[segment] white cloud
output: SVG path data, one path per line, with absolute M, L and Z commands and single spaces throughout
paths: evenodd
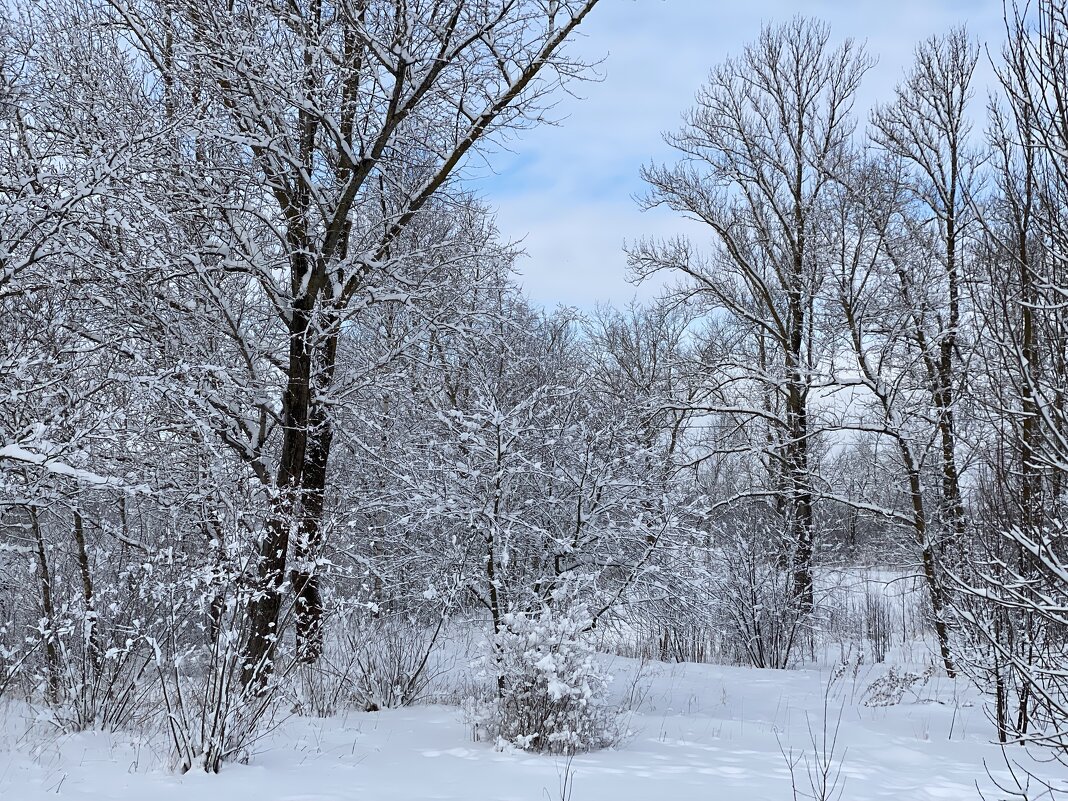
M 862 114 L 878 99 L 886 97 L 910 62 L 917 42 L 965 22 L 978 38 L 992 40 L 995 53 L 1002 29 L 1000 0 L 821 0 L 800 3 L 759 1 L 726 3 L 715 0 L 603 0 L 583 26 L 583 35 L 573 46 L 573 51 L 590 60 L 605 59 L 600 68 L 605 80 L 576 87 L 581 98 L 564 97 L 555 111 L 562 123 L 528 132 L 512 145 L 514 153 L 500 152 L 490 159 L 495 175 L 484 173 L 476 184 L 486 201 L 499 208 L 498 223 L 507 239 L 522 239 L 529 256 L 521 265 L 524 284 L 533 299 L 549 306 L 561 303 L 590 308 L 596 301 L 626 302 L 637 290 L 626 282 L 622 242 L 643 235 L 667 235 L 684 226 L 663 213 L 640 214 L 631 196 L 644 191 L 637 172 L 644 162 L 671 159 L 660 132 L 676 128 L 711 67 L 755 37 L 763 21 L 783 20 L 798 12 L 830 21 L 834 36 L 862 39 L 880 62 L 867 78 L 857 105 Z M 989 82 L 990 70 L 983 56 L 978 85 Z M 651 288 L 637 293 L 648 297 Z
M 499 221 L 506 235 L 530 231 L 522 243 L 527 256 L 519 261 L 520 282 L 533 300 L 548 307 L 560 304 L 591 310 L 599 303 L 608 301 L 620 307 L 633 298 L 646 301 L 656 296 L 660 284 L 648 283 L 638 286 L 628 281 L 624 241 L 629 243 L 642 236 L 669 236 L 682 232 L 701 237 L 706 233 L 700 226 L 680 220 L 667 211 L 642 212 L 629 198 L 574 201 L 567 206 L 539 205 L 547 196 L 539 194 L 532 198 L 514 197 L 501 200 Z

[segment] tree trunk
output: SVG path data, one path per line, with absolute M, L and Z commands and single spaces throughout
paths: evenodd
M 334 319 L 322 352 L 316 384 L 317 396 L 310 399 L 309 432 L 301 485 L 301 516 L 299 534 L 294 553 L 296 566 L 291 578 L 295 595 L 295 622 L 298 658 L 304 663 L 315 663 L 322 656 L 324 640 L 324 608 L 319 575 L 314 564 L 323 544 L 323 518 L 329 461 L 333 440 L 332 421 L 323 399 L 332 384 L 336 365 L 340 322 Z
M 324 636 L 323 621 L 324 610 L 319 575 L 314 564 L 322 544 L 322 527 L 328 463 L 333 436 L 331 424 L 320 406 L 313 414 L 312 434 L 308 444 L 308 455 L 303 473 L 300 529 L 294 552 L 296 567 L 291 576 L 295 600 L 295 622 L 298 657 L 304 663 L 314 663 L 322 656 Z
M 290 529 L 296 515 L 307 448 L 310 407 L 310 383 L 312 368 L 312 349 L 310 338 L 313 299 L 306 290 L 294 304 L 291 322 L 287 378 L 283 407 L 284 435 L 271 508 L 259 546 L 253 596 L 248 609 L 248 632 L 244 648 L 241 681 L 245 691 L 262 692 L 272 672 L 279 632 L 282 591 L 286 573 Z M 296 258 L 294 272 L 294 285 L 297 290 L 308 269 L 306 258 Z
M 910 495 L 913 511 L 913 526 L 917 544 L 920 549 L 924 578 L 927 585 L 933 613 L 935 630 L 944 667 L 948 677 L 953 678 L 957 675 L 950 648 L 948 629 L 945 618 L 946 600 L 935 557 L 935 550 L 928 534 L 927 517 L 922 488 L 922 480 L 910 450 L 904 441 L 899 440 L 899 450 L 908 474 Z
M 56 646 L 54 629 L 56 617 L 52 589 L 50 569 L 48 564 L 47 553 L 39 518 L 36 508 L 29 505 L 28 510 L 37 553 L 38 566 L 40 574 L 40 587 L 42 611 L 47 631 L 45 638 L 45 653 L 47 676 L 47 684 L 46 697 L 49 703 L 54 704 L 59 702 L 61 690 L 59 658 Z
M 788 394 L 787 419 L 788 424 L 787 461 L 789 469 L 791 543 L 794 548 L 793 579 L 793 593 L 801 611 L 810 613 L 814 607 L 812 561 L 814 548 L 813 533 L 813 504 L 809 473 L 808 454 L 808 422 L 805 378 L 802 374 L 803 338 L 806 317 L 800 291 L 795 289 L 791 294 L 790 306 L 791 328 L 787 355 Z M 800 283 L 802 266 L 798 257 L 795 280 Z
M 95 607 L 95 598 L 91 572 L 85 539 L 83 518 L 79 509 L 75 508 L 73 515 L 73 531 L 77 549 L 77 556 L 82 586 L 85 620 L 85 638 L 89 656 L 94 667 L 99 667 L 103 652 L 100 646 L 97 615 Z

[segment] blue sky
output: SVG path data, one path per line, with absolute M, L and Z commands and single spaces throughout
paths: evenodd
M 586 59 L 599 61 L 603 81 L 576 85 L 577 98 L 563 96 L 554 113 L 559 124 L 529 131 L 489 158 L 492 171 L 483 169 L 472 185 L 498 213 L 498 225 L 506 239 L 521 240 L 527 256 L 520 261 L 521 281 L 532 300 L 551 307 L 561 303 L 587 309 L 602 301 L 622 305 L 633 297 L 648 298 L 658 289 L 627 284 L 623 242 L 643 235 L 660 236 L 684 231 L 699 237 L 704 233 L 663 211 L 641 212 L 632 197 L 643 192 L 638 170 L 645 162 L 672 160 L 670 150 L 662 143 L 662 131 L 676 129 L 711 67 L 755 38 L 762 22 L 785 20 L 797 12 L 829 21 L 835 39 L 851 37 L 864 42 L 879 62 L 867 77 L 856 107 L 860 115 L 891 91 L 911 61 L 917 42 L 962 23 L 996 54 L 1003 31 L 1001 0 L 824 0 L 794 3 L 771 0 L 602 0 L 586 21 L 572 51 Z M 977 78 L 976 104 L 983 105 L 991 71 L 984 53 Z

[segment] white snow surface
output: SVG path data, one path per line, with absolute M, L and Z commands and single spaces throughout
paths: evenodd
M 557 801 L 567 758 L 495 750 L 493 743 L 474 742 L 457 706 L 422 706 L 368 713 L 350 712 L 327 718 L 289 716 L 259 743 L 248 764 L 227 764 L 219 775 L 174 774 L 157 745 L 132 735 L 91 732 L 53 736 L 25 705 L 12 702 L 0 708 L 0 800 L 15 801 L 61 798 L 124 801 L 408 801 Z M 800 759 L 794 773 L 801 792 L 810 793 L 804 762 L 814 756 L 809 729 L 821 737 L 829 670 L 778 671 L 691 664 L 646 663 L 611 657 L 615 693 L 637 696 L 641 703 L 629 719 L 630 736 L 615 749 L 577 756 L 572 760 L 573 801 L 790 801 L 791 777 L 782 749 Z M 842 714 L 834 761 L 841 760 L 842 801 L 980 799 L 977 784 L 995 799 L 987 766 L 996 778 L 1008 775 L 978 694 L 965 681 L 936 677 L 895 706 L 871 708 L 861 703 L 868 684 L 885 673 L 885 666 L 863 666 L 834 682 L 827 701 L 830 735 Z M 1041 776 L 1065 778 L 1063 770 L 1026 761 Z

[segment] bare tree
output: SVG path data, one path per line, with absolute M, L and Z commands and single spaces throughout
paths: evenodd
M 1068 336 L 1064 318 L 1068 236 L 1063 211 L 1068 194 L 1068 167 L 1064 159 L 1068 137 L 1068 103 L 1064 95 L 1064 60 L 1068 50 L 1068 5 L 1055 0 L 1023 5 L 1006 4 L 1007 39 L 998 75 L 1004 97 L 991 104 L 990 134 L 993 192 L 980 204 L 983 226 L 982 270 L 976 295 L 986 332 L 982 354 L 986 381 L 983 408 L 990 436 L 980 464 L 983 496 L 976 509 L 983 528 L 962 571 L 958 614 L 972 641 L 965 655 L 967 668 L 994 696 L 996 725 L 1002 742 L 1033 742 L 1051 746 L 1062 760 L 1068 746 L 1068 688 L 1064 684 L 1066 574 L 1063 541 L 1063 498 L 1068 432 L 1065 402 L 1068 372 L 1064 354 Z
M 926 386 L 936 417 L 941 453 L 941 506 L 938 522 L 942 530 L 934 546 L 940 553 L 950 545 L 959 549 L 967 531 L 961 487 L 960 446 L 956 416 L 966 377 L 969 320 L 965 290 L 968 229 L 972 221 L 970 193 L 979 156 L 969 145 L 971 83 L 980 50 L 963 28 L 946 35 L 930 39 L 917 47 L 915 64 L 897 90 L 894 102 L 878 107 L 872 116 L 872 139 L 898 163 L 902 212 L 894 221 L 907 230 L 909 235 L 886 238 L 882 245 L 896 272 L 899 301 L 909 313 L 903 320 L 924 369 Z
M 934 614 L 934 625 L 944 666 L 951 677 L 955 672 L 946 623 L 946 591 L 938 556 L 930 506 L 941 494 L 930 486 L 934 473 L 930 462 L 936 458 L 937 420 L 927 413 L 929 406 L 923 387 L 926 373 L 922 358 L 907 335 L 915 311 L 901 303 L 898 294 L 898 272 L 887 252 L 887 238 L 898 237 L 897 252 L 906 251 L 911 231 L 902 231 L 892 223 L 902 206 L 900 173 L 884 162 L 878 161 L 853 171 L 841 187 L 836 213 L 838 224 L 828 229 L 827 253 L 838 298 L 840 318 L 848 335 L 845 353 L 836 360 L 836 391 L 841 401 L 841 429 L 874 438 L 875 443 L 889 443 L 894 458 L 890 465 L 870 464 L 870 470 L 891 469 L 889 486 L 897 492 L 883 498 L 870 491 L 859 497 L 849 492 L 832 492 L 844 504 L 906 530 L 918 551 Z
M 872 137 L 879 151 L 873 159 L 857 153 L 858 166 L 842 175 L 828 245 L 841 317 L 848 335 L 847 357 L 838 367 L 837 383 L 854 397 L 843 407 L 843 427 L 889 441 L 896 455 L 901 504 L 880 505 L 874 498 L 861 499 L 859 506 L 909 530 L 918 551 L 932 607 L 942 661 L 949 676 L 955 675 L 947 622 L 947 595 L 941 560 L 950 542 L 958 553 L 964 545 L 965 523 L 959 464 L 961 447 L 955 414 L 960 404 L 970 325 L 965 306 L 965 235 L 971 212 L 969 190 L 978 157 L 968 147 L 969 124 L 967 102 L 978 49 L 962 29 L 931 38 L 917 47 L 915 64 L 896 91 L 896 99 L 873 113 Z
M 766 472 L 763 484 L 748 494 L 772 499 L 781 521 L 794 574 L 794 595 L 803 608 L 813 603 L 812 568 L 815 530 L 812 451 L 817 426 L 812 419 L 815 389 L 822 369 L 822 333 L 816 326 L 824 268 L 816 250 L 824 200 L 833 175 L 843 168 L 854 126 L 850 113 L 855 92 L 871 61 L 851 40 L 833 48 L 827 25 L 798 17 L 783 25 L 764 27 L 757 42 L 714 69 L 682 131 L 667 138 L 684 159 L 675 167 L 648 167 L 643 175 L 652 188 L 646 206 L 665 205 L 709 226 L 717 246 L 709 255 L 701 255 L 688 241 L 644 242 L 630 250 L 630 264 L 641 278 L 662 270 L 681 274 L 688 281 L 686 292 L 700 298 L 710 316 L 722 323 L 727 345 L 710 367 L 706 380 L 716 388 L 716 399 L 706 411 L 728 416 L 740 427 L 760 427 L 764 433 L 754 439 Z

